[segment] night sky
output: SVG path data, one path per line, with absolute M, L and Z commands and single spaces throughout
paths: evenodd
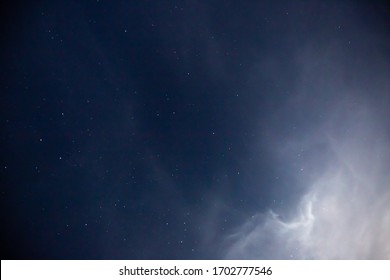
M 390 5 L 385 1 L 95 1 L 16 1 L 1 6 L 0 87 L 1 155 L 0 159 L 1 201 L 1 259 L 390 259 Z

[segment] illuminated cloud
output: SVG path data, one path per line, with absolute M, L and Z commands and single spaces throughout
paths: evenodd
M 326 142 L 330 152 L 323 172 L 316 171 L 318 178 L 303 177 L 302 183 L 307 185 L 306 191 L 294 209 L 283 209 L 281 216 L 271 210 L 267 213 L 254 215 L 232 234 L 227 238 L 228 248 L 225 257 L 231 259 L 374 259 L 390 259 L 390 180 L 389 141 L 385 134 L 386 121 L 373 117 L 364 106 L 343 114 L 344 121 L 340 123 L 330 122 L 319 128 L 320 134 L 306 136 L 311 141 L 321 141 Z M 324 167 L 314 159 L 320 156 L 323 151 L 317 151 L 311 163 L 314 171 L 316 165 Z M 341 127 L 347 127 L 348 131 L 342 135 L 338 132 Z

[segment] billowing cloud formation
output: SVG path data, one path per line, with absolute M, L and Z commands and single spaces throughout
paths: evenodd
M 353 110 L 342 112 L 342 120 L 335 118 L 322 125 L 315 134 L 306 136 L 309 142 L 322 141 L 329 149 L 317 151 L 310 163 L 315 174 L 320 174 L 317 178 L 303 176 L 302 184 L 306 184 L 306 191 L 294 209 L 286 209 L 279 215 L 273 211 L 252 216 L 242 227 L 228 237 L 229 247 L 224 257 L 236 259 L 380 259 L 390 259 L 390 174 L 389 139 L 386 135 L 386 121 L 365 106 L 356 106 Z M 329 153 L 325 164 L 316 162 L 316 158 L 324 160 L 322 153 Z M 321 170 L 315 170 L 317 164 Z

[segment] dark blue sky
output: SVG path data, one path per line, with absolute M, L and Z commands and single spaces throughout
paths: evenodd
M 232 245 L 229 239 L 246 220 L 269 209 L 284 211 L 287 220 L 290 206 L 296 204 L 309 188 L 296 186 L 316 179 L 335 154 L 328 142 L 314 141 L 308 135 L 322 127 L 327 130 L 326 122 L 332 118 L 330 138 L 338 139 L 350 128 L 348 111 L 354 112 L 358 103 L 374 109 L 379 129 L 388 138 L 389 95 L 388 90 L 389 64 L 389 6 L 385 1 L 174 1 L 44 1 L 8 4 L 2 7 L 1 76 L 1 213 L 2 259 L 177 259 L 224 258 Z M 287 156 L 284 149 L 293 150 L 294 157 Z M 237 258 L 247 256 L 233 253 Z M 300 174 L 307 170 L 303 180 Z

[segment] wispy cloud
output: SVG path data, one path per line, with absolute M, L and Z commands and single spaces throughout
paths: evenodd
M 314 158 L 322 159 L 320 151 L 316 151 L 314 156 L 310 163 L 316 174 L 320 174 L 316 179 L 306 175 L 300 182 L 307 185 L 307 190 L 298 203 L 293 209 L 283 209 L 280 215 L 271 210 L 267 213 L 260 213 L 253 216 L 227 238 L 228 248 L 225 254 L 225 258 L 242 259 L 390 259 L 390 172 L 390 164 L 389 139 L 385 136 L 386 120 L 375 118 L 365 106 L 356 106 L 355 110 L 342 113 L 342 121 L 337 118 L 332 118 L 319 129 L 320 133 L 303 137 L 315 141 L 324 141 L 331 151 L 325 166 Z M 348 129 L 339 134 L 341 127 Z M 315 170 L 317 165 L 323 170 Z

